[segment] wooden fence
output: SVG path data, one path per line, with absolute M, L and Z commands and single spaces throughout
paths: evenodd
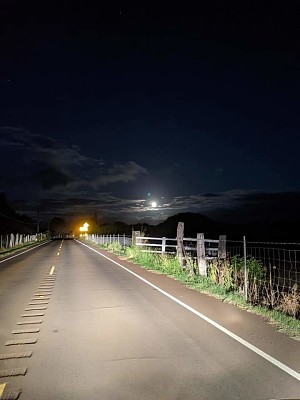
M 163 237 L 161 238 L 140 236 L 140 232 L 136 231 L 133 237 L 133 242 L 134 244 L 144 249 L 141 251 L 162 254 L 176 254 L 182 267 L 185 269 L 187 257 L 197 260 L 198 267 L 200 275 L 207 275 L 207 261 L 215 258 L 224 259 L 226 258 L 226 235 L 221 235 L 218 240 L 212 239 L 205 239 L 203 233 L 197 234 L 197 238 L 186 238 L 181 236 L 179 231 L 177 238 L 171 238 Z
M 172 254 L 176 255 L 180 262 L 182 268 L 186 268 L 187 257 L 191 258 L 197 261 L 198 268 L 201 275 L 207 275 L 207 261 L 215 258 L 224 259 L 226 258 L 226 236 L 224 235 L 219 236 L 219 239 L 205 239 L 203 233 L 197 234 L 197 238 L 183 237 L 183 223 L 178 223 L 177 238 L 157 237 L 149 237 L 141 236 L 140 231 L 132 231 L 132 237 L 124 235 L 106 235 L 88 234 L 85 238 L 99 245 L 105 245 L 117 242 L 122 246 L 130 246 L 135 245 L 142 248 L 142 252 L 146 252 L 162 254 Z
M 17 234 L 10 233 L 12 234 L 8 234 L 2 235 L 0 237 L 0 250 L 5 251 L 5 250 L 14 248 L 23 244 L 32 243 L 46 239 L 46 235 L 41 233 L 32 235 L 25 234 L 21 234 L 15 233 Z

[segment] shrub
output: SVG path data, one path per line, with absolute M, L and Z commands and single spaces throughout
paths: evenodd
M 282 292 L 280 297 L 278 309 L 280 310 L 286 314 L 295 318 L 296 318 L 300 310 L 300 294 L 298 288 L 299 287 L 295 284 L 292 288 L 290 293 L 286 293 Z
M 117 254 L 122 254 L 123 251 L 122 246 L 120 243 L 116 242 L 113 242 L 106 245 L 107 250 L 111 251 Z

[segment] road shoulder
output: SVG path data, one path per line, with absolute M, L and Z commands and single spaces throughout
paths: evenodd
M 88 245 L 111 260 L 120 264 L 129 270 L 158 287 L 212 320 L 249 343 L 283 363 L 299 373 L 300 371 L 300 342 L 292 339 L 277 331 L 273 325 L 269 323 L 262 317 L 227 303 L 222 302 L 221 300 L 187 287 L 183 284 L 176 280 L 163 274 L 149 270 L 142 266 L 133 263 L 123 258 L 106 251 L 94 245 Z

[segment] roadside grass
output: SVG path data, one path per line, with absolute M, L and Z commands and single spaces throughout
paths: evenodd
M 300 340 L 300 320 L 287 315 L 275 309 L 269 309 L 265 307 L 252 305 L 246 301 L 243 295 L 236 290 L 226 288 L 226 286 L 212 282 L 210 277 L 205 277 L 195 274 L 190 264 L 184 271 L 180 266 L 179 262 L 174 256 L 168 255 L 156 254 L 148 252 L 143 252 L 137 247 L 123 247 L 119 244 L 115 242 L 107 245 L 98 245 L 102 248 L 124 258 L 149 270 L 164 274 L 179 281 L 189 288 L 214 297 L 248 311 L 261 316 L 268 322 L 273 325 L 279 331 L 296 340 Z

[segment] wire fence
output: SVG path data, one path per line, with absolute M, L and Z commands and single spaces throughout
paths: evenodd
M 300 309 L 300 243 L 253 242 L 251 241 L 247 242 L 245 236 L 243 242 L 227 241 L 227 255 L 228 264 L 231 266 L 234 285 L 245 293 L 246 299 L 253 304 L 258 304 L 266 306 L 270 308 L 277 308 L 295 317 L 299 315 Z
M 224 236 L 222 240 L 226 252 L 220 252 L 220 240 L 203 239 L 203 258 L 200 263 L 207 263 L 202 269 L 207 277 L 214 283 L 225 286 L 228 291 L 237 291 L 244 295 L 247 301 L 254 305 L 261 305 L 271 309 L 277 309 L 296 318 L 300 318 L 300 243 L 284 243 L 247 241 L 245 236 L 241 241 L 226 240 Z M 118 242 L 122 247 L 136 245 L 141 248 L 141 251 L 162 254 L 172 254 L 176 257 L 177 246 L 176 239 L 129 236 L 117 234 L 119 235 L 87 235 L 87 239 L 99 245 L 105 245 Z M 184 238 L 185 254 L 186 259 L 192 260 L 192 263 L 199 262 L 199 254 L 197 254 L 196 238 Z M 202 275 L 200 268 L 195 267 L 195 273 Z

